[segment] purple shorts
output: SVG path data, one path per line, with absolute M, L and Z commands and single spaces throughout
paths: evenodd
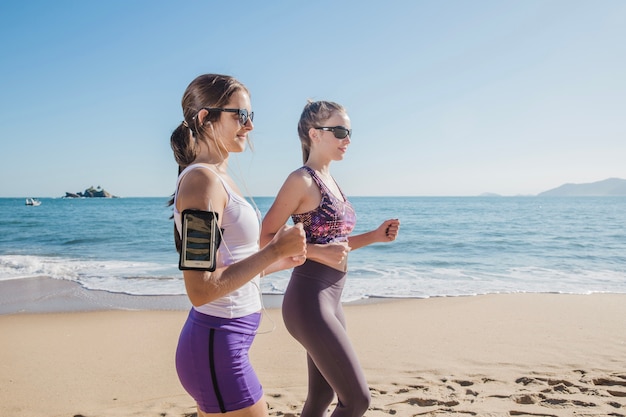
M 261 317 L 260 312 L 239 318 L 228 319 L 205 315 L 192 308 L 181 332 L 176 353 L 176 367 L 180 381 L 185 389 L 195 400 L 202 411 L 206 413 L 223 413 L 252 406 L 263 397 L 262 387 L 249 361 L 248 351 L 254 339 Z

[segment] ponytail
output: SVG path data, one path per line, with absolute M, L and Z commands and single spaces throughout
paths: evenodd
M 170 139 L 170 144 L 173 151 L 175 160 L 178 164 L 178 175 L 189 165 L 194 161 L 197 155 L 197 146 L 191 130 L 184 120 L 172 133 Z M 180 253 L 182 245 L 181 238 L 174 223 L 174 238 L 176 250 Z M 168 206 L 174 206 L 174 193 L 168 203 Z
M 192 163 L 197 156 L 197 144 L 191 130 L 184 120 L 173 132 L 170 139 L 170 144 L 174 154 L 174 158 L 180 167 L 184 168 Z
M 303 164 L 306 164 L 310 155 L 310 144 L 303 141 L 301 141 L 302 154 L 303 160 Z

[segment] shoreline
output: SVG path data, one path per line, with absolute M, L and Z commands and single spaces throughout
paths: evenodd
M 366 417 L 463 415 L 488 416 L 626 416 L 626 294 L 569 295 L 565 294 L 501 294 L 480 296 L 393 300 L 389 302 L 345 306 L 348 330 L 368 380 L 373 400 Z M 60 313 L 0 315 L 0 415 L 63 417 L 70 415 L 89 417 L 141 416 L 146 417 L 191 417 L 195 412 L 193 401 L 182 389 L 176 375 L 173 358 L 179 333 L 187 315 L 185 311 L 146 310 L 142 311 L 109 310 Z M 306 396 L 306 363 L 304 349 L 286 332 L 279 308 L 268 308 L 250 353 L 251 360 L 263 385 L 270 416 L 297 417 Z
M 186 295 L 135 295 L 98 290 L 85 289 L 77 282 L 41 276 L 35 277 L 0 280 L 0 315 L 17 314 L 56 313 L 117 310 L 178 311 L 187 311 L 192 307 Z M 282 302 L 282 295 L 264 294 L 263 301 L 265 308 L 273 308 L 280 307 Z
M 26 278 L 0 279 L 0 315 L 24 314 L 62 313 L 117 310 L 126 311 L 187 311 L 192 307 L 186 295 L 140 295 L 88 289 L 73 281 L 40 276 Z M 370 297 L 342 303 L 344 306 L 373 304 L 394 302 L 406 300 L 423 300 L 445 298 L 469 298 L 493 295 L 531 294 L 574 295 L 590 295 L 601 294 L 626 295 L 621 293 L 601 293 L 583 294 L 551 293 L 513 293 L 418 297 Z M 262 294 L 264 309 L 274 309 L 282 307 L 283 294 Z
M 86 289 L 76 282 L 42 276 L 0 280 L 0 315 L 24 314 L 61 313 L 116 310 L 129 311 L 187 311 L 192 307 L 186 295 L 136 295 L 99 290 Z M 263 305 L 267 309 L 273 309 L 282 307 L 283 294 L 262 294 Z M 356 305 L 389 302 L 406 298 L 372 297 L 344 303 L 344 305 Z

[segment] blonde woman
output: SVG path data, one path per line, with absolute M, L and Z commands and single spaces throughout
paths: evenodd
M 285 293 L 282 309 L 284 321 L 289 332 L 307 350 L 308 372 L 308 393 L 301 417 L 323 417 L 336 393 L 338 404 L 330 416 L 337 417 L 362 417 L 370 404 L 370 394 L 365 377 L 348 336 L 341 301 L 341 297 L 347 274 L 347 258 L 350 251 L 377 242 L 387 242 L 395 240 L 401 223 L 396 219 L 385 220 L 377 229 L 358 235 L 350 235 L 356 223 L 356 215 L 352 206 L 330 173 L 331 162 L 342 160 L 351 142 L 351 123 L 346 111 L 340 104 L 324 101 L 308 102 L 302 113 L 298 126 L 303 153 L 304 166 L 289 175 L 262 223 L 261 244 L 268 243 L 278 235 L 290 216 L 294 223 L 302 223 L 307 237 L 307 259 L 303 265 L 295 267 Z

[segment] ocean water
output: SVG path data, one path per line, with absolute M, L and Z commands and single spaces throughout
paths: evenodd
M 344 302 L 373 297 L 416 298 L 521 292 L 586 294 L 599 292 L 626 293 L 626 197 L 577 198 L 532 197 L 352 197 L 357 213 L 357 233 L 373 229 L 387 218 L 400 218 L 401 232 L 395 242 L 372 245 L 350 253 L 348 282 L 344 294 Z M 173 244 L 173 225 L 166 197 L 160 198 L 81 199 L 43 198 L 39 207 L 25 206 L 24 199 L 0 198 L 0 280 L 42 276 L 78 282 L 85 288 L 140 295 L 180 295 L 185 293 L 181 272 L 177 268 L 178 257 Z M 290 272 L 283 271 L 263 278 L 261 289 L 266 294 L 284 293 Z M 272 202 L 272 197 L 255 197 L 254 201 L 264 215 Z

